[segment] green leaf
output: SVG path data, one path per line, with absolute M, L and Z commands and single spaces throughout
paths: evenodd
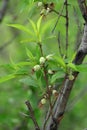
M 36 36 L 37 36 L 37 30 L 36 25 L 33 21 L 29 19 L 29 21 L 31 24 Z
M 76 65 L 72 63 L 68 63 L 67 66 L 68 67 L 69 67 L 75 71 L 79 71 L 78 70 Z
M 28 77 L 18 80 L 26 85 L 33 86 L 34 87 L 38 87 L 37 82 L 35 81 L 36 80 L 31 77 Z
M 37 29 L 39 33 L 40 30 L 41 23 L 42 19 L 42 16 L 38 19 L 37 24 Z
M 41 56 L 41 52 L 40 49 L 38 45 L 36 45 L 35 52 L 38 52 L 36 53 L 35 53 L 35 57 L 38 62 Z
M 52 29 L 52 25 L 54 24 L 54 21 L 56 21 L 56 18 L 52 19 L 51 19 L 45 22 L 47 23 L 43 24 L 45 25 L 41 27 L 41 33 L 40 31 L 41 35 L 42 35 L 46 33 L 47 30 L 48 32 L 48 29 Z M 50 32 L 51 32 L 51 31 L 50 30 Z
M 31 66 L 33 64 L 30 62 L 20 62 L 14 65 L 17 66 L 21 66 L 19 67 L 26 66 Z
M 87 64 L 82 64 L 80 65 L 76 65 L 77 70 L 80 72 L 86 72 L 87 74 Z
M 36 43 L 36 39 L 32 38 L 33 39 L 26 39 L 21 41 L 21 43 L 27 43 L 32 42 Z
M 27 69 L 25 68 L 19 68 L 21 69 L 17 70 L 15 74 L 18 76 L 19 75 L 20 76 L 24 75 L 28 75 L 29 73 Z
M 26 52 L 28 57 L 29 57 L 30 60 L 35 60 L 35 58 L 32 53 L 28 48 L 26 48 Z
M 14 66 L 11 64 L 2 64 L 1 66 L 0 64 L 0 68 L 3 68 L 9 70 L 14 70 Z
M 16 28 L 27 33 L 28 33 L 28 34 L 33 36 L 33 32 L 30 31 L 32 30 L 30 30 L 26 27 L 24 25 L 18 24 L 8 24 L 8 26 Z
M 55 83 L 56 80 L 64 76 L 64 73 L 59 71 L 59 72 L 56 73 L 52 76 L 51 81 L 52 84 Z
M 54 58 L 59 65 L 64 68 L 66 68 L 66 65 L 63 59 L 60 57 L 55 56 Z
M 49 39 L 48 40 L 50 39 L 57 38 L 57 36 L 52 34 L 52 36 L 45 37 L 47 38 L 43 40 L 45 40 Z
M 75 58 L 77 52 L 75 52 L 72 56 L 71 61 L 72 63 Z
M 0 77 L 0 83 L 2 83 L 11 79 L 15 78 L 17 76 L 15 74 L 11 74 L 6 76 Z

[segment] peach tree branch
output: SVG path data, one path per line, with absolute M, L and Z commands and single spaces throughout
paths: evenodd
M 73 85 L 75 82 L 77 75 L 78 77 L 79 72 L 75 72 L 77 71 L 73 72 L 74 79 L 72 80 L 69 79 L 67 73 L 64 79 L 64 81 L 62 85 L 61 92 L 60 92 L 55 104 L 53 108 L 53 115 L 55 116 L 51 117 L 50 118 L 47 124 L 46 129 L 47 130 L 58 130 L 59 126 L 59 124 L 61 120 L 62 119 L 65 112 L 65 110 L 69 97 L 70 94 L 73 87 Z M 84 26 L 84 31 L 81 44 L 80 45 L 77 51 L 77 53 L 74 60 L 73 59 L 73 63 L 77 65 L 82 64 L 83 61 L 87 53 L 87 23 L 84 23 L 86 24 Z M 86 22 L 86 16 L 85 7 L 83 5 L 82 0 L 78 0 L 78 1 L 80 8 L 81 11 L 84 19 L 85 21 Z

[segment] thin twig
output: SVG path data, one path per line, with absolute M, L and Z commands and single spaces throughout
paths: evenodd
M 46 117 L 44 121 L 42 130 L 45 130 L 46 126 L 47 123 L 50 117 L 50 107 L 46 115 Z
M 62 56 L 63 56 L 60 43 L 60 32 L 58 32 L 58 42 L 59 52 L 62 58 Z
M 39 126 L 35 118 L 34 114 L 33 109 L 29 101 L 26 101 L 25 103 L 30 113 L 30 115 L 35 126 L 35 130 L 40 130 Z
M 47 119 L 48 120 L 45 120 L 44 126 L 44 130 L 45 130 L 45 127 L 50 116 L 54 117 L 53 116 L 52 108 L 54 107 L 52 107 L 51 96 L 50 91 L 48 85 L 48 78 L 47 73 L 45 67 L 44 68 L 44 78 L 46 82 L 47 91 L 48 95 L 49 107 L 50 105 L 49 111 L 49 115 Z
M 66 16 L 59 12 L 53 9 L 50 11 L 52 11 L 58 15 L 59 15 L 65 18 Z
M 41 43 L 38 43 L 40 49 L 41 55 L 42 56 L 43 56 L 43 52 L 42 45 Z
M 68 0 L 65 0 L 64 5 L 65 3 L 66 11 L 66 57 L 67 59 L 68 47 L 68 28 L 69 24 L 68 11 Z
M 49 107 L 49 111 L 47 115 L 46 114 L 46 118 L 43 124 L 43 129 L 41 130 L 46 130 L 46 125 L 51 115 L 53 119 L 53 115 L 51 111 L 52 111 Z
M 58 12 L 58 17 L 54 27 L 52 30 L 52 34 L 53 33 L 57 25 L 59 20 L 62 15 L 64 8 L 64 3 L 63 6 L 60 12 L 59 14 Z M 63 17 L 65 17 L 64 14 Z
M 48 98 L 50 109 L 50 116 L 52 116 L 52 109 L 51 96 L 49 86 L 47 73 L 46 68 L 43 64 L 44 77 L 45 83 L 46 81 L 46 86 L 47 90 Z M 41 53 L 41 56 L 45 56 L 43 54 L 42 44 L 40 43 L 38 43 Z M 45 127 L 47 122 L 45 122 L 43 128 L 44 126 L 44 130 L 45 130 Z M 49 118 L 49 117 L 48 116 L 48 118 Z M 48 120 L 48 119 L 47 118 L 47 120 Z
M 46 128 L 46 124 L 47 124 L 49 119 L 51 115 L 50 112 L 50 107 L 47 113 L 44 121 L 42 130 L 45 130 Z M 52 105 L 52 110 L 55 104 L 56 100 L 56 99 L 55 100 Z M 53 115 L 53 111 L 52 114 L 52 120 L 54 118 Z

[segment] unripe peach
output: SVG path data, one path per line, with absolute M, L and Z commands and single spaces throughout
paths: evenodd
M 41 104 L 45 105 L 44 104 L 46 103 L 46 99 L 44 98 L 42 99 L 41 100 Z
M 44 4 L 42 2 L 38 2 L 38 7 L 40 7 Z
M 46 60 L 44 57 L 40 57 L 40 61 L 39 59 L 40 63 L 40 64 L 44 64 Z
M 40 65 L 36 65 L 33 67 L 34 71 L 36 71 L 40 70 L 41 66 L 40 68 Z

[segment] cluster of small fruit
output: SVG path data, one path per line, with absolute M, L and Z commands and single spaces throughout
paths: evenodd
M 49 13 L 53 11 L 52 10 L 54 9 L 54 3 L 52 2 L 48 3 L 38 2 L 37 6 L 41 8 L 40 16 L 41 15 L 45 16 Z

